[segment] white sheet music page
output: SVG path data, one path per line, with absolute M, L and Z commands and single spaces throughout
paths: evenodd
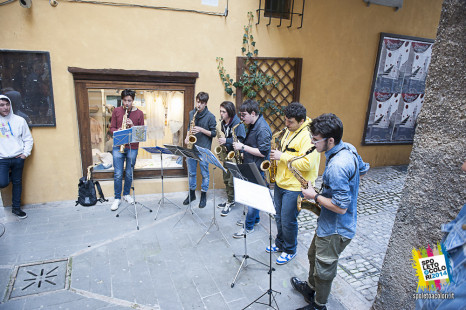
M 276 214 L 272 199 L 268 188 L 260 185 L 236 178 L 234 176 L 234 189 L 235 201 L 243 204 L 271 214 Z

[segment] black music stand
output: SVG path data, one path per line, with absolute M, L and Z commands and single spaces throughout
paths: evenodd
M 164 196 L 164 177 L 163 158 L 163 154 L 169 154 L 174 155 L 166 148 L 164 148 L 156 146 L 154 147 L 143 147 L 143 149 L 152 154 L 160 154 L 161 166 L 161 173 L 162 193 L 162 198 L 159 200 L 157 209 L 154 220 L 156 220 L 160 209 L 161 205 L 165 206 L 165 200 L 169 203 L 170 203 L 176 206 L 180 209 L 181 209 L 181 207 Z
M 253 182 L 246 182 L 238 178 L 234 178 L 235 188 L 235 201 L 245 204 L 248 204 L 250 198 L 253 198 L 249 204 L 269 214 L 269 246 L 272 247 L 272 219 L 271 215 L 275 213 L 275 207 L 272 195 L 261 175 L 260 179 L 256 178 L 260 186 L 255 185 Z M 272 289 L 272 274 L 275 270 L 272 266 L 272 252 L 269 252 L 269 272 L 268 270 L 269 278 L 269 289 L 245 307 L 242 309 L 244 310 L 254 303 L 262 304 L 278 310 L 278 304 L 274 296 L 281 293 Z M 246 169 L 246 165 L 239 165 L 239 170 L 248 176 L 248 170 L 251 170 L 252 174 L 250 177 L 260 175 L 259 171 L 253 162 L 249 164 L 249 169 Z M 244 196 L 236 197 L 237 188 L 240 191 L 247 191 L 256 193 L 259 198 L 252 196 Z M 268 304 L 258 301 L 267 294 L 269 295 L 269 300 Z M 274 302 L 277 308 L 272 306 L 272 298 Z M 233 281 L 232 286 L 233 288 L 234 283 Z M 246 230 L 245 235 L 246 237 Z
M 242 180 L 261 185 L 266 184 L 262 177 L 259 171 L 254 163 L 236 165 L 235 163 L 227 162 L 226 161 L 225 165 L 227 169 L 231 172 L 234 178 Z M 263 265 L 269 267 L 269 266 L 262 262 L 252 257 L 247 254 L 247 245 L 246 222 L 246 218 L 248 205 L 243 204 L 243 217 L 244 250 L 244 254 L 240 255 L 233 254 L 233 256 L 239 260 L 241 258 L 241 263 L 237 272 L 231 284 L 232 289 L 243 267 L 247 267 L 247 260 L 250 259 Z M 237 191 L 235 185 L 235 201 L 237 201 Z
M 213 191 L 214 195 L 213 200 L 213 216 L 210 225 L 197 244 L 198 245 L 203 239 L 207 234 L 211 228 L 215 225 L 227 243 L 229 246 L 229 244 L 225 236 L 221 230 L 216 220 L 216 216 L 215 207 L 216 203 L 215 182 L 215 170 L 217 167 L 221 169 L 226 172 L 226 170 L 220 162 L 212 152 L 208 149 L 197 146 L 196 147 L 199 152 L 201 156 L 202 160 L 212 165 L 213 165 L 213 171 L 212 175 L 213 185 Z
M 128 152 L 133 152 L 133 149 L 131 149 L 131 143 L 137 143 L 146 141 L 147 126 L 134 126 L 126 130 L 118 131 L 114 132 L 114 146 L 129 144 L 129 148 Z M 123 211 L 127 210 L 134 215 L 136 220 L 137 230 L 139 230 L 138 213 L 137 206 L 143 207 L 152 212 L 152 209 L 139 202 L 136 201 L 134 182 L 134 164 L 131 164 L 131 173 L 132 181 L 131 186 L 133 202 L 131 204 L 134 208 L 134 214 L 129 208 L 128 210 L 129 205 L 127 205 L 119 211 L 116 215 L 117 218 Z
M 187 158 L 191 158 L 198 161 L 201 161 L 199 154 L 196 150 L 184 148 L 180 146 L 164 144 L 164 145 L 172 154 L 180 156 Z M 177 221 L 173 227 L 174 228 L 181 220 L 186 214 L 189 208 L 191 215 L 195 215 L 198 219 L 198 223 L 207 228 L 207 227 L 202 221 L 202 220 L 192 208 L 191 199 L 189 199 L 189 204 L 186 209 L 182 217 Z M 188 195 L 190 195 L 190 191 L 188 187 Z

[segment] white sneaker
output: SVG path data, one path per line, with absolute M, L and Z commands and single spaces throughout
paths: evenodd
M 124 195 L 123 198 L 127 203 L 132 204 L 134 201 L 135 200 L 131 197 L 133 196 L 128 195 Z
M 111 209 L 112 211 L 116 211 L 118 209 L 121 202 L 121 199 L 115 199 L 113 203 L 112 204 Z

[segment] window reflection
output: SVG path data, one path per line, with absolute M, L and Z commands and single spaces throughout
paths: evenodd
M 163 147 L 163 144 L 182 145 L 182 136 L 184 105 L 184 93 L 179 91 L 170 91 L 136 90 L 136 96 L 133 104 L 144 113 L 144 121 L 147 126 L 147 141 L 139 144 L 139 150 L 135 170 L 141 170 L 160 169 L 161 165 L 161 159 L 160 154 L 151 154 L 142 148 L 158 146 Z M 121 106 L 121 101 L 120 97 L 121 89 L 90 89 L 88 92 L 90 123 L 90 130 L 93 164 L 96 166 L 93 171 L 113 171 L 113 161 L 112 154 L 113 140 L 112 135 L 109 131 L 112 113 L 114 108 Z M 182 168 L 182 159 L 177 156 L 164 154 L 162 155 L 163 169 L 177 169 Z

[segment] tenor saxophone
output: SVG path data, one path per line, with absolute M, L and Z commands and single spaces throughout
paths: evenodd
M 234 151 L 230 151 L 227 155 L 227 159 L 230 160 L 236 159 L 235 160 L 237 165 L 238 164 L 242 164 L 243 161 L 241 156 L 241 152 L 238 150 L 232 150 Z M 242 121 L 231 128 L 232 132 L 233 143 L 238 141 L 237 134 L 236 136 L 235 130 L 239 125 L 243 124 L 243 121 Z
M 195 125 L 195 122 L 196 116 L 199 111 L 196 107 L 195 111 L 196 110 L 193 116 L 190 126 L 188 137 L 188 142 L 187 147 L 188 149 L 192 149 L 197 140 L 196 136 L 193 133 L 192 135 L 192 130 Z
M 123 104 L 124 113 L 122 121 L 122 125 L 120 129 L 121 130 L 125 130 L 127 126 L 127 109 Z M 120 144 L 120 148 L 119 152 L 124 154 L 125 146 L 123 143 L 121 146 Z
M 298 170 L 292 166 L 292 163 L 297 160 L 304 157 L 313 152 L 317 147 L 313 146 L 304 154 L 300 156 L 296 156 L 288 160 L 287 165 L 288 169 L 291 171 L 294 176 L 300 183 L 302 188 L 307 189 L 308 187 L 308 182 Z M 306 209 L 314 213 L 319 216 L 321 212 L 321 208 L 318 203 L 310 201 L 311 200 L 304 199 L 300 196 L 298 196 L 297 201 L 297 207 L 298 213 L 302 209 Z
M 265 160 L 260 164 L 260 169 L 265 172 L 268 171 L 268 176 L 270 184 L 271 183 L 275 183 L 276 179 L 274 178 L 276 177 L 277 165 L 276 160 Z M 273 135 L 271 141 L 271 149 L 276 149 L 280 145 L 280 141 L 284 132 L 285 132 L 286 127 L 283 128 L 283 129 Z
M 216 155 L 221 162 L 225 161 L 227 157 L 227 149 L 225 145 L 218 145 L 214 150 L 215 155 Z M 220 139 L 220 135 L 221 131 L 218 130 L 218 128 L 217 128 L 218 136 Z M 220 117 L 220 125 L 222 120 Z

